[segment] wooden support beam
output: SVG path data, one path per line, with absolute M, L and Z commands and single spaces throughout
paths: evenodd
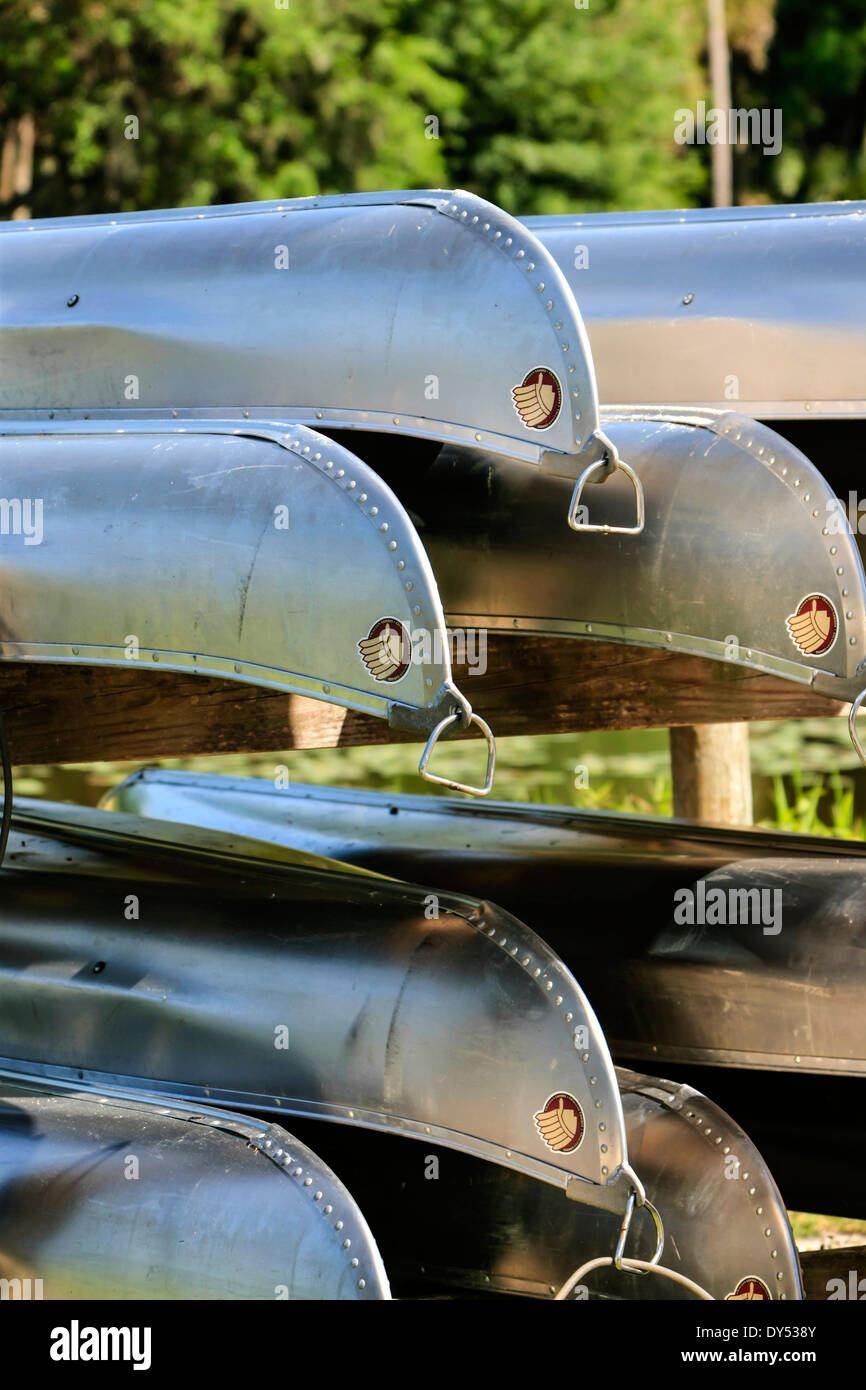
M 196 755 L 419 741 L 416 735 L 395 735 L 383 721 L 306 698 L 277 694 L 242 683 L 137 667 L 101 668 L 8 662 L 0 664 L 0 705 L 5 717 L 15 764 L 145 760 Z M 457 666 L 456 682 L 498 735 L 637 728 L 838 714 L 845 707 L 800 686 L 734 666 L 658 650 L 593 642 L 490 634 L 486 674 L 477 676 Z
M 748 735 L 748 725 L 744 723 L 714 724 L 670 728 L 670 740 L 674 815 L 713 824 L 749 825 L 754 821 Z

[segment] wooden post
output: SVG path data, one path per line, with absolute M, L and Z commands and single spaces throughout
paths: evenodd
M 731 105 L 729 54 L 726 26 L 725 0 L 708 0 L 708 49 L 713 108 L 724 112 L 726 123 Z M 726 140 L 710 146 L 711 156 L 714 206 L 730 206 L 733 200 L 732 147 Z
M 749 825 L 753 818 L 752 792 L 747 725 L 742 724 L 713 724 L 670 729 L 671 763 L 675 815 L 717 824 Z M 729 61 L 724 0 L 708 0 L 708 47 L 713 107 L 728 113 L 731 106 Z M 714 206 L 730 206 L 733 200 L 732 149 L 728 141 L 710 146 L 712 163 L 713 200 Z
M 670 728 L 674 815 L 713 824 L 750 825 L 753 818 L 753 810 L 747 723 L 730 723 Z

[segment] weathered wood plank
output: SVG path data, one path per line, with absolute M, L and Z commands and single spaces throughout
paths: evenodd
M 0 664 L 0 707 L 5 713 L 13 757 L 17 764 L 136 760 L 204 754 L 418 741 L 416 735 L 394 735 L 383 721 L 305 698 L 272 693 L 240 683 L 137 667 L 93 668 L 12 662 Z M 788 682 L 750 672 L 744 668 L 661 651 L 601 643 L 490 634 L 487 666 L 483 676 L 456 667 L 456 681 L 498 735 L 658 727 L 838 714 L 845 707 Z

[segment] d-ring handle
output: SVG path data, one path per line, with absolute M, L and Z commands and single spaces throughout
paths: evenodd
M 481 796 L 487 796 L 493 787 L 496 754 L 494 737 L 490 728 L 485 721 L 473 712 L 469 713 L 468 723 L 476 724 L 484 735 L 488 750 L 488 757 L 485 783 L 481 788 L 465 784 L 427 772 L 427 767 L 431 754 L 443 731 L 453 723 L 463 721 L 465 711 L 459 711 L 448 715 L 434 727 L 425 746 L 419 764 L 419 772 L 422 778 L 430 782 L 442 785 L 450 789 Z
M 638 1196 L 637 1192 L 632 1192 L 629 1197 L 620 1230 L 613 1262 L 614 1266 L 617 1270 L 622 1271 L 625 1245 L 629 1231 Z M 656 1233 L 656 1249 L 648 1264 L 656 1265 L 659 1261 L 664 1248 L 665 1237 L 661 1216 L 657 1209 L 648 1199 L 644 1199 L 639 1205 L 648 1210 L 654 1222 Z M 645 1275 L 649 1270 L 637 1271 Z
M 610 469 L 610 460 L 603 458 L 592 463 L 579 475 L 572 497 L 568 515 L 568 525 L 575 531 L 592 533 L 638 535 L 643 531 L 645 522 L 645 503 L 643 486 L 634 470 L 617 456 L 613 461 L 613 470 Z M 617 469 L 623 471 L 633 484 L 636 501 L 636 526 L 630 527 L 602 524 L 581 523 L 577 519 L 577 512 L 585 485 L 596 472 L 606 470 L 606 476 Z
M 848 719 L 849 731 L 852 743 L 862 763 L 866 766 L 866 755 L 857 730 L 857 717 L 866 694 L 866 688 L 863 689 L 855 699 L 851 706 Z

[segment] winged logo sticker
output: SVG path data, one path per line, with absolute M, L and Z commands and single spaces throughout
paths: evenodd
M 750 1276 L 741 1280 L 733 1291 L 727 1295 L 725 1301 L 760 1301 L 771 1300 L 772 1297 L 769 1290 L 762 1280 L 755 1276 Z
M 541 430 L 549 428 L 559 416 L 562 400 L 562 391 L 558 379 L 551 370 L 541 367 L 535 367 L 529 372 L 519 386 L 512 388 L 512 395 L 514 407 L 521 421 L 529 428 Z
M 362 660 L 368 672 L 378 681 L 397 682 L 404 676 L 409 667 L 411 655 L 409 636 L 403 624 L 394 618 L 387 617 L 378 620 L 371 628 L 366 638 L 359 640 L 358 646 Z
M 549 1098 L 543 1109 L 534 1116 L 535 1125 L 542 1140 L 552 1150 L 562 1153 L 574 1152 L 579 1146 L 583 1137 L 585 1126 L 583 1114 L 579 1104 L 569 1093 L 556 1093 Z
M 835 608 L 825 596 L 820 594 L 810 594 L 801 601 L 795 613 L 786 619 L 786 626 L 790 637 L 795 646 L 806 655 L 823 655 L 830 650 L 836 639 L 838 624 Z

